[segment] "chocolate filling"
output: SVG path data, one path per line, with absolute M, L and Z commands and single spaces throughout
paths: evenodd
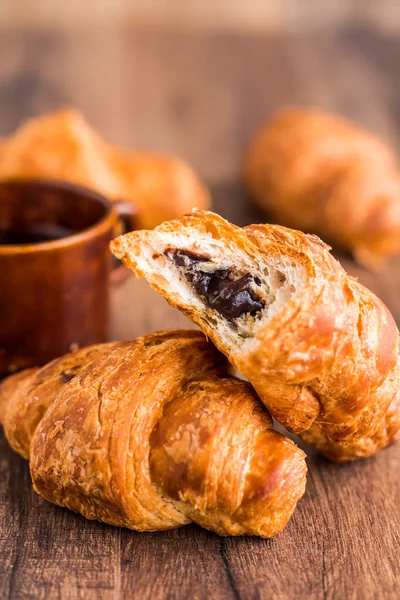
M 76 373 L 76 370 L 75 372 L 72 370 L 68 370 L 60 373 L 59 378 L 60 382 L 64 384 L 70 381 L 75 377 Z
M 246 314 L 255 315 L 264 308 L 265 304 L 251 286 L 252 282 L 261 283 L 259 279 L 249 274 L 239 277 L 230 269 L 219 269 L 212 273 L 193 268 L 199 263 L 209 262 L 210 257 L 202 255 L 197 255 L 192 252 L 183 250 L 167 249 L 164 253 L 179 266 L 185 268 L 185 277 L 192 285 L 197 294 L 203 297 L 211 308 L 219 313 L 228 320 L 232 321 Z

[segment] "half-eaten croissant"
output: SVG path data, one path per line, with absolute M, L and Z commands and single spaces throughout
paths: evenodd
M 141 531 L 165 530 L 194 522 L 221 535 L 255 535 L 270 537 L 282 531 L 305 489 L 306 473 L 305 455 L 292 441 L 272 430 L 272 420 L 248 383 L 229 376 L 226 358 L 199 331 L 169 331 L 146 335 L 133 341 L 107 344 L 82 349 L 54 361 L 47 366 L 11 376 L 0 386 L 0 418 L 11 446 L 29 460 L 33 484 L 37 492 L 53 503 L 67 507 L 89 518 Z
M 390 312 L 375 295 L 349 276 L 329 252 L 329 248 L 315 236 L 273 225 L 253 225 L 242 229 L 209 212 L 195 211 L 178 220 L 167 222 L 152 231 L 137 231 L 118 238 L 111 243 L 111 251 L 140 277 L 146 277 L 151 286 L 199 326 L 229 359 L 250 381 L 263 401 L 279 422 L 316 446 L 321 453 L 337 462 L 368 456 L 398 438 L 400 426 L 400 380 L 399 333 Z

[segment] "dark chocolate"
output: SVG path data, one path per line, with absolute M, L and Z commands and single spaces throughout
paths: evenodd
M 233 321 L 245 314 L 255 315 L 266 305 L 252 288 L 251 284 L 255 282 L 260 285 L 260 279 L 249 274 L 240 277 L 231 269 L 220 269 L 213 272 L 207 272 L 193 268 L 196 264 L 210 261 L 209 257 L 202 255 L 197 255 L 190 251 L 169 249 L 164 252 L 178 266 L 185 268 L 185 276 L 192 285 L 197 294 L 203 297 L 211 308 L 219 313 L 228 320 Z
M 173 260 L 177 266 L 181 266 L 186 268 L 190 268 L 194 264 L 201 262 L 207 262 L 211 260 L 209 256 L 195 254 L 192 252 L 180 249 L 168 249 L 163 253 Z
M 60 381 L 60 382 L 64 384 L 70 381 L 75 377 L 76 373 L 77 372 L 71 371 L 62 371 L 59 377 Z
M 210 281 L 206 297 L 210 307 L 217 311 L 230 321 L 238 318 L 245 314 L 254 315 L 264 308 L 264 304 L 253 289 L 250 287 L 253 280 L 252 276 L 249 274 L 238 279 L 230 280 L 225 280 L 215 276 Z

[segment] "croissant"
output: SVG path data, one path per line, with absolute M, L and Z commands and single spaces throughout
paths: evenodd
M 210 203 L 208 193 L 191 167 L 178 158 L 129 151 L 110 146 L 91 128 L 80 113 L 71 109 L 65 109 L 28 120 L 10 137 L 0 142 L 0 178 L 39 178 L 65 180 L 91 188 L 114 200 L 132 201 L 137 209 L 137 220 L 140 227 L 152 228 L 164 220 L 177 217 L 194 207 L 208 208 Z
M 275 225 L 254 225 L 241 229 L 210 212 L 196 211 L 179 219 L 164 223 L 152 231 L 136 231 L 117 238 L 111 244 L 111 251 L 140 277 L 146 277 L 151 286 L 195 323 L 249 380 L 274 417 L 288 429 L 314 445 L 326 457 L 339 462 L 368 456 L 397 439 L 400 427 L 400 380 L 399 333 L 390 312 L 375 295 L 349 276 L 329 252 L 329 248 L 317 237 Z
M 377 138 L 341 118 L 313 109 L 287 109 L 280 112 L 258 131 L 251 142 L 245 160 L 244 174 L 246 184 L 251 196 L 258 205 L 269 210 L 273 216 L 285 225 L 318 234 L 333 244 L 350 250 L 361 264 L 373 267 L 400 251 L 400 177 L 396 158 L 389 148 Z
M 141 531 L 165 530 L 194 522 L 221 535 L 255 535 L 270 537 L 278 533 L 286 524 L 305 489 L 306 473 L 305 455 L 292 441 L 272 430 L 272 420 L 248 383 L 228 376 L 227 361 L 199 331 L 169 331 L 146 335 L 133 341 L 100 345 L 82 349 L 56 360 L 42 368 L 29 370 L 9 377 L 0 387 L 0 418 L 11 446 L 29 461 L 34 489 L 50 502 L 72 509 L 88 518 Z

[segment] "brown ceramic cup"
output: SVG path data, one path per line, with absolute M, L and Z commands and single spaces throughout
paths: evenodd
M 105 341 L 108 335 L 109 319 L 109 282 L 113 270 L 122 268 L 114 264 L 108 247 L 110 241 L 121 228 L 121 220 L 127 222 L 129 230 L 133 228 L 133 206 L 113 204 L 99 194 L 74 184 L 40 180 L 0 181 L 0 376 L 31 366 L 41 365 L 54 358 L 68 352 L 71 348 Z

